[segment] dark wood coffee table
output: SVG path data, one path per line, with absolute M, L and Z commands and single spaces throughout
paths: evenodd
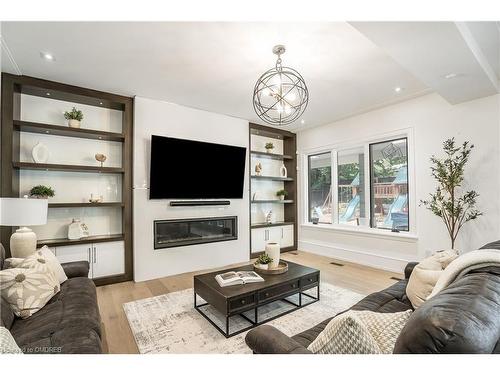
M 194 276 L 194 307 L 204 317 L 220 332 L 227 338 L 235 335 L 306 306 L 319 300 L 320 271 L 315 269 L 297 264 L 292 262 L 288 262 L 289 267 L 288 272 L 280 275 L 261 275 L 265 282 L 253 283 L 224 287 L 220 287 L 215 279 L 215 275 L 231 271 L 253 270 L 253 264 Z M 281 301 L 291 305 L 291 309 L 279 313 L 272 317 L 259 320 L 259 308 L 277 301 Z M 203 311 L 202 307 L 211 306 L 225 317 L 225 327 L 221 327 Z M 230 333 L 230 317 L 238 315 L 251 324 L 246 327 Z M 315 296 L 305 292 L 316 287 L 317 295 Z M 199 305 L 197 303 L 197 295 L 206 302 Z M 298 296 L 298 302 L 294 302 L 289 299 L 293 296 Z M 253 319 L 250 318 L 248 312 L 253 310 Z M 303 297 L 308 300 L 304 304 Z

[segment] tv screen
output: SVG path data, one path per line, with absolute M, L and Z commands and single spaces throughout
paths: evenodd
M 243 191 L 246 155 L 246 148 L 233 146 L 152 135 L 151 144 L 150 185 L 150 199 L 237 199 L 243 197 Z

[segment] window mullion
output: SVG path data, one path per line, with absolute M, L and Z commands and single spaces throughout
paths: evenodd
M 332 215 L 332 223 L 338 224 L 338 164 L 338 157 L 337 150 L 331 150 L 332 160 L 331 187 L 332 200 L 331 198 L 332 205 L 331 209 Z
M 365 216 L 368 220 L 368 227 L 371 227 L 371 218 L 372 202 L 371 177 L 370 154 L 370 147 L 368 142 L 364 146 L 364 185 L 365 207 Z

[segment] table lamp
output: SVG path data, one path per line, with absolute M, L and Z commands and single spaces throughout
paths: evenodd
M 17 226 L 21 227 L 10 237 L 10 251 L 12 257 L 24 258 L 34 253 L 36 249 L 37 241 L 36 234 L 26 226 L 42 225 L 47 223 L 48 199 L 30 199 L 26 196 L 23 198 L 0 198 L 0 225 L 5 226 Z

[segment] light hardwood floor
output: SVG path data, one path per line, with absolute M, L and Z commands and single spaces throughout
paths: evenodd
M 193 287 L 193 276 L 198 273 L 203 273 L 213 270 L 203 270 L 205 271 L 187 273 L 138 283 L 128 282 L 98 287 L 97 292 L 98 301 L 104 329 L 103 342 L 104 350 L 110 353 L 139 353 L 122 307 L 123 303 L 186 289 Z M 301 251 L 283 254 L 284 259 L 319 269 L 321 273 L 321 280 L 348 289 L 365 294 L 369 294 L 387 287 L 396 282 L 392 277 L 401 278 L 402 275 L 342 261 Z M 331 262 L 343 264 L 344 266 L 332 265 Z

